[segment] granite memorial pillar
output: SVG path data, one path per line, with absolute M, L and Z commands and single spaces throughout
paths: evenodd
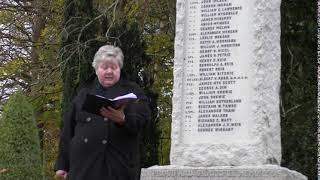
M 205 180 L 209 179 L 274 180 L 298 180 L 307 179 L 303 174 L 280 167 L 281 157 L 280 120 L 279 105 L 280 73 L 281 64 L 280 53 L 280 0 L 177 0 L 177 7 L 174 72 L 173 103 L 170 166 L 157 166 L 142 170 L 141 180 L 180 179 L 194 179 Z

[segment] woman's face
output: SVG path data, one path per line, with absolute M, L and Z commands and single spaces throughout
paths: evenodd
M 120 73 L 121 71 L 118 63 L 115 59 L 111 57 L 112 58 L 103 59 L 105 60 L 99 63 L 98 62 L 98 66 L 96 70 L 96 74 L 101 85 L 105 87 L 108 87 L 113 85 L 120 80 Z

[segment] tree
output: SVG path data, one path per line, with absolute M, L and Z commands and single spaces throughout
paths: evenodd
M 60 74 L 60 65 L 56 58 L 60 40 L 60 35 L 62 30 L 61 21 L 62 13 L 61 9 L 63 0 L 35 0 L 31 1 L 13 0 L 4 0 L 0 2 L 0 59 L 1 63 L 0 68 L 0 112 L 2 112 L 2 106 L 7 100 L 9 96 L 20 88 L 30 97 L 30 101 L 33 105 L 35 111 L 35 115 L 39 129 L 41 140 L 40 144 L 44 151 L 45 170 L 47 174 L 51 173 L 56 152 L 57 143 L 61 104 L 61 96 L 62 88 Z
M 158 115 L 157 119 L 158 123 L 158 128 L 160 132 L 159 139 L 159 164 L 164 165 L 170 164 L 169 159 L 171 140 L 171 118 L 172 106 L 173 70 L 174 43 L 175 27 L 175 16 L 176 10 L 175 8 L 176 0 L 164 0 L 158 1 L 154 0 L 150 0 L 148 6 L 146 9 L 146 15 L 144 25 L 144 36 L 147 46 L 147 53 L 153 60 L 150 65 L 153 69 L 152 73 L 154 78 L 153 90 L 159 94 L 158 103 Z
M 28 101 L 26 97 L 20 92 L 12 95 L 4 108 L 3 116 L 0 122 L 0 169 L 2 173 L 0 173 L 0 179 L 7 180 L 26 179 L 31 180 L 38 179 L 42 179 L 42 165 L 41 154 L 38 129 L 36 123 L 32 106 Z
M 47 1 L 37 0 L 34 1 L 6 0 L 0 2 L 0 52 L 0 58 L 1 62 L 0 71 L 0 81 L 1 85 L 0 100 L 2 102 L 7 99 L 11 92 L 14 92 L 17 88 L 21 88 L 31 93 L 43 94 L 38 92 L 44 87 L 53 83 L 54 78 L 49 78 L 58 73 L 57 62 L 56 64 L 54 53 L 57 47 L 58 33 L 55 31 L 60 28 L 55 23 L 59 20 L 59 16 L 55 8 L 58 8 L 60 0 L 53 2 L 49 0 Z M 51 26 L 48 24 L 55 24 Z
M 310 179 L 317 179 L 317 107 L 317 102 L 316 98 L 317 92 L 317 75 L 316 70 L 317 66 L 316 62 L 317 56 L 317 42 L 316 38 L 317 28 L 317 23 L 316 2 L 312 1 L 294 0 L 292 1 L 284 0 L 281 6 L 281 49 L 282 53 L 281 86 L 281 117 L 282 139 L 282 148 L 283 160 L 281 165 L 302 173 Z
M 67 110 L 72 100 L 76 94 L 78 88 L 80 84 L 87 80 L 90 75 L 93 71 L 91 67 L 92 58 L 93 58 L 96 48 L 91 47 L 91 42 L 94 41 L 95 35 L 96 30 L 93 23 L 90 22 L 93 20 L 93 9 L 92 0 L 79 0 L 81 1 L 66 0 L 64 3 L 64 17 L 63 24 L 64 30 L 62 38 L 62 44 L 60 49 L 60 53 L 59 57 L 62 64 L 62 76 L 63 86 L 62 109 L 63 113 L 66 109 Z

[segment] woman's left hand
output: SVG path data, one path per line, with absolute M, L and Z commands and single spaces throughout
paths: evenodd
M 124 124 L 125 121 L 124 106 L 122 106 L 118 109 L 115 109 L 109 106 L 105 107 L 102 107 L 100 110 L 100 114 L 104 117 L 105 117 L 114 122 L 120 125 Z

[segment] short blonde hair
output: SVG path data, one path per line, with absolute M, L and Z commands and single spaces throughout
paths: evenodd
M 98 64 L 103 61 L 104 61 L 108 58 L 113 57 L 118 63 L 120 68 L 122 69 L 123 65 L 123 60 L 124 58 L 122 50 L 118 47 L 110 45 L 103 45 L 105 46 L 101 46 L 97 52 L 95 54 L 92 64 L 92 66 L 96 69 L 98 68 Z

